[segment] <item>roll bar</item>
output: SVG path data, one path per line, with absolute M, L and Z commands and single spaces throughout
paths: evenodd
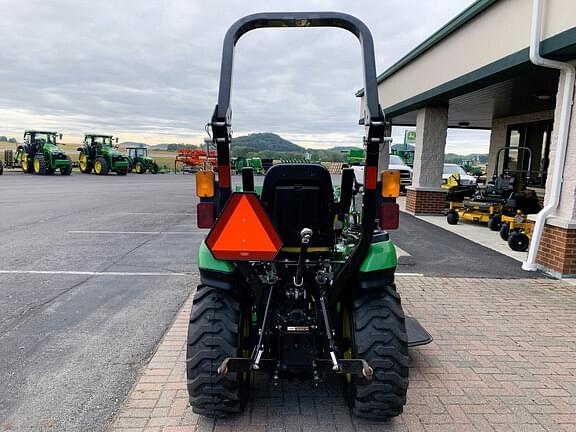
M 377 199 L 377 190 L 378 164 L 380 145 L 384 143 L 384 136 L 386 129 L 384 115 L 378 101 L 378 90 L 373 39 L 368 27 L 356 17 L 346 14 L 334 12 L 280 12 L 278 13 L 258 13 L 241 18 L 230 27 L 224 38 L 218 99 L 210 125 L 212 130 L 212 138 L 217 148 L 219 192 L 218 211 L 222 210 L 231 194 L 230 163 L 229 148 L 231 140 L 231 121 L 232 113 L 230 103 L 234 52 L 235 46 L 241 36 L 252 30 L 260 28 L 289 27 L 332 27 L 344 29 L 354 34 L 358 39 L 362 48 L 365 105 L 363 123 L 365 127 L 364 145 L 366 152 L 362 220 L 362 234 L 357 246 L 339 271 L 329 296 L 330 307 L 334 309 L 350 277 L 356 272 L 369 249 L 375 227 L 375 218 Z
M 366 167 L 375 167 L 377 172 L 378 151 L 384 135 L 384 115 L 379 105 L 373 39 L 368 27 L 356 17 L 346 14 L 335 12 L 280 12 L 276 13 L 258 13 L 244 17 L 234 23 L 227 32 L 224 39 L 219 88 L 218 101 L 211 121 L 212 137 L 218 152 L 219 187 L 220 191 L 220 207 L 222 208 L 231 193 L 230 176 L 229 146 L 231 139 L 231 121 L 232 113 L 230 104 L 234 53 L 235 45 L 242 36 L 252 30 L 260 28 L 299 27 L 334 27 L 348 30 L 358 38 L 361 44 L 364 70 L 365 108 L 364 124 L 367 130 L 366 135 L 367 154 Z

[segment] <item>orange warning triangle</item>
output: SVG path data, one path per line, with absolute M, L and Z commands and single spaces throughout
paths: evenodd
M 234 193 L 225 206 L 217 222 L 206 239 L 206 243 L 215 258 L 230 260 L 270 260 L 274 258 L 280 249 L 282 242 L 257 197 L 254 193 Z

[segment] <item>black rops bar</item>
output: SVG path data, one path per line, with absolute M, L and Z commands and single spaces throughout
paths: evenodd
M 217 147 L 220 197 L 219 208 L 223 208 L 231 193 L 229 145 L 231 141 L 231 119 L 232 115 L 230 103 L 234 50 L 236 44 L 242 35 L 257 28 L 290 27 L 331 27 L 342 28 L 351 32 L 359 39 L 362 49 L 364 72 L 364 114 L 366 156 L 362 220 L 363 230 L 361 239 L 356 249 L 335 279 L 337 282 L 331 291 L 336 294 L 329 299 L 332 306 L 352 273 L 356 270 L 367 253 L 375 226 L 376 182 L 378 171 L 378 155 L 385 131 L 384 116 L 379 105 L 373 39 L 368 27 L 360 20 L 350 15 L 336 12 L 280 12 L 278 13 L 260 13 L 247 16 L 234 23 L 227 32 L 224 39 L 218 100 L 211 122 L 213 139 Z

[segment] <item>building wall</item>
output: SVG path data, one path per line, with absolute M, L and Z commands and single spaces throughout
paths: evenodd
M 532 8 L 532 0 L 500 0 L 481 14 L 382 82 L 379 87 L 380 103 L 384 109 L 487 65 L 528 47 L 529 43 Z M 543 40 L 576 26 L 576 0 L 546 0 L 543 9 Z
M 554 212 L 548 222 L 549 224 L 567 228 L 576 228 L 576 109 L 572 108 L 571 121 L 568 137 L 568 142 L 562 187 L 559 207 Z M 550 159 L 549 172 L 552 172 L 555 162 L 556 151 L 559 127 L 558 122 L 560 118 L 565 74 L 561 72 L 558 87 L 558 92 L 556 98 L 557 104 L 554 116 L 555 121 L 553 127 L 551 144 L 550 149 Z M 549 191 L 552 189 L 552 177 L 550 174 L 547 179 L 546 190 Z M 545 203 L 549 202 L 550 196 L 547 192 L 545 199 Z M 576 66 L 576 61 L 571 62 Z
M 493 119 L 490 138 L 489 155 L 489 159 L 487 169 L 487 176 L 490 181 L 494 172 L 498 150 L 504 148 L 506 143 L 508 126 L 516 124 L 529 123 L 546 120 L 550 120 L 554 118 L 554 110 L 545 111 L 515 116 Z

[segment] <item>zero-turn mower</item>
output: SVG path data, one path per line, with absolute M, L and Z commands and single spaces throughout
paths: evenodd
M 526 190 L 526 186 L 530 179 L 531 157 L 531 149 L 527 147 L 508 147 L 500 150 L 497 155 L 495 172 L 492 182 L 484 189 L 476 189 L 472 198 L 463 198 L 457 194 L 448 203 L 447 222 L 452 225 L 458 224 L 460 219 L 473 222 L 487 223 L 488 228 L 493 231 L 500 231 L 503 215 L 515 217 L 519 212 L 523 214 L 536 213 L 541 209 L 534 192 Z M 500 174 L 496 174 L 502 152 L 523 151 L 528 155 L 528 170 L 503 170 Z
M 394 280 L 397 259 L 395 247 L 385 230 L 398 227 L 399 209 L 396 199 L 400 192 L 400 177 L 398 171 L 384 171 L 379 180 L 378 151 L 386 151 L 384 115 L 379 105 L 372 37 L 367 27 L 355 17 L 334 12 L 306 13 L 257 13 L 241 19 L 228 30 L 224 42 L 218 101 L 210 125 L 218 156 L 218 171 L 196 172 L 196 193 L 200 198 L 197 208 L 198 227 L 211 229 L 199 250 L 198 261 L 201 282 L 194 296 L 187 341 L 187 374 L 189 398 L 194 412 L 214 417 L 241 412 L 245 405 L 251 374 L 266 372 L 274 385 L 287 378 L 310 379 L 318 386 L 331 374 L 341 374 L 352 412 L 361 417 L 380 419 L 400 415 L 406 402 L 409 366 L 408 347 L 429 343 L 432 337 L 412 318 L 405 316 Z M 311 27 L 341 27 L 357 35 L 363 49 L 365 96 L 365 174 L 360 217 L 352 217 L 354 170 L 343 169 L 338 198 L 328 169 L 318 164 L 280 164 L 272 166 L 265 175 L 260 196 L 255 191 L 253 167 L 242 169 L 242 192 L 232 192 L 230 159 L 231 127 L 230 96 L 234 47 L 239 38 L 249 31 L 264 27 Z
M 45 175 L 52 174 L 58 169 L 62 175 L 70 175 L 72 172 L 72 162 L 70 158 L 57 144 L 58 136 L 61 140 L 63 135 L 56 132 L 47 131 L 25 130 L 23 144 L 19 145 L 16 152 L 15 158 L 20 164 L 22 171 L 26 173 L 34 173 L 38 175 Z
M 535 222 L 528 219 L 528 217 L 520 211 L 515 215 L 511 216 L 507 215 L 502 215 L 501 221 L 500 236 L 503 240 L 507 242 L 510 248 L 513 250 L 522 252 L 527 250 L 531 239 Z
M 118 175 L 126 175 L 128 172 L 128 158 L 116 148 L 118 147 L 113 144 L 118 142 L 118 137 L 114 140 L 113 136 L 108 135 L 90 134 L 85 134 L 82 148 L 78 148 L 79 154 L 78 164 L 81 172 L 88 174 L 93 170 L 96 175 L 107 175 L 110 171 L 114 172 Z

